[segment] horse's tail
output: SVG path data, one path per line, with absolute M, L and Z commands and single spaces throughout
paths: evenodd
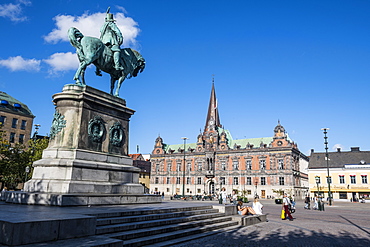
M 79 50 L 82 50 L 81 40 L 84 36 L 77 28 L 73 27 L 71 27 L 70 29 L 69 27 L 68 34 L 69 40 L 72 46 Z

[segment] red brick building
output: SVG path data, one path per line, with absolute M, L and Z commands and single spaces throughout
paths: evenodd
M 265 198 L 278 195 L 273 190 L 281 190 L 298 197 L 303 197 L 308 190 L 308 177 L 307 173 L 308 157 L 301 153 L 296 144 L 289 137 L 284 128 L 279 122 L 273 131 L 273 135 L 269 137 L 242 139 L 234 140 L 229 131 L 223 128 L 220 121 L 214 85 L 213 84 L 211 94 L 204 131 L 198 135 L 196 143 L 187 143 L 171 145 L 165 143 L 160 136 L 156 139 L 151 158 L 152 165 L 150 190 L 164 192 L 169 195 L 178 194 L 194 195 L 209 194 L 217 194 L 222 187 L 226 188 L 227 193 L 231 194 L 232 190 L 238 190 L 240 194 L 244 194 L 251 198 L 255 195 Z

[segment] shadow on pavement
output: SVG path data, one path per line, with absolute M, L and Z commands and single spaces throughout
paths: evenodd
M 312 231 L 309 233 L 299 230 L 290 231 L 287 233 L 281 228 L 271 231 L 270 235 L 265 235 L 265 233 L 261 233 L 262 230 L 255 230 L 247 235 L 241 235 L 237 231 L 219 234 L 215 236 L 199 239 L 196 243 L 192 242 L 187 244 L 186 243 L 176 246 L 193 246 L 191 247 L 200 246 L 204 247 L 219 246 L 292 246 L 341 246 L 345 247 L 352 246 L 370 246 L 370 240 L 366 238 L 361 238 L 350 232 L 346 231 L 341 231 L 334 235 L 330 233 L 319 231 Z

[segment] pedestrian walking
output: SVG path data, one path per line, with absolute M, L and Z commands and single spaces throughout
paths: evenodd
M 316 210 L 318 210 L 318 202 L 319 204 L 318 198 L 316 195 L 314 198 L 314 205 L 313 209 Z
M 285 211 L 284 215 L 286 220 L 287 216 L 288 215 L 290 221 L 293 221 L 293 218 L 289 210 L 289 205 L 291 205 L 290 199 L 287 196 L 287 194 L 284 194 L 283 203 L 282 211 L 283 210 Z
M 305 201 L 304 201 L 306 205 L 305 206 L 304 208 L 310 210 L 310 198 L 308 195 L 305 197 Z

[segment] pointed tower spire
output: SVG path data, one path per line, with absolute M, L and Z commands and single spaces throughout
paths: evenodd
M 209 104 L 208 110 L 205 127 L 205 130 L 208 129 L 213 126 L 222 127 L 219 116 L 218 109 L 217 101 L 214 84 L 214 79 L 213 77 L 212 83 L 212 87 Z

